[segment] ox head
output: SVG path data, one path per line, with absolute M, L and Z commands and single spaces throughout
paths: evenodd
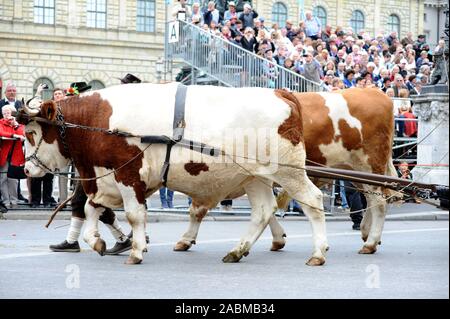
M 59 127 L 56 122 L 56 118 L 58 107 L 55 102 L 50 100 L 43 102 L 37 97 L 27 101 L 23 108 L 23 115 L 18 117 L 19 122 L 26 125 L 25 130 L 26 139 L 25 144 L 25 154 L 26 158 L 25 169 L 25 173 L 31 177 L 43 177 L 47 172 L 52 172 L 65 167 L 69 164 L 69 160 L 68 156 L 64 156 Z

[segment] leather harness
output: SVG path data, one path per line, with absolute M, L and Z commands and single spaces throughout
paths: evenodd
M 222 152 L 218 149 L 208 146 L 204 144 L 184 139 L 184 130 L 186 126 L 185 117 L 185 106 L 187 86 L 179 84 L 177 88 L 175 103 L 173 126 L 173 134 L 172 138 L 162 135 L 157 135 L 141 136 L 141 143 L 162 144 L 167 144 L 165 159 L 160 176 L 163 186 L 166 187 L 170 164 L 170 159 L 172 147 L 176 145 L 214 157 L 218 157 Z

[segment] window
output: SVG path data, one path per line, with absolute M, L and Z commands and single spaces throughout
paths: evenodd
M 106 28 L 106 0 L 87 0 L 87 25 L 88 27 L 97 28 Z
M 353 30 L 354 33 L 357 33 L 364 29 L 365 25 L 365 20 L 364 15 L 360 10 L 356 10 L 352 12 L 352 16 L 350 21 L 350 25 Z
M 53 0 L 34 0 L 34 22 L 36 23 L 47 24 L 54 24 L 55 8 L 55 1 Z
M 273 5 L 272 10 L 272 21 L 273 23 L 277 23 L 279 27 L 284 27 L 287 20 L 288 20 L 287 9 L 287 8 L 284 4 L 280 2 L 277 2 Z
M 33 95 L 35 94 L 39 85 L 39 84 L 43 83 L 47 85 L 49 87 L 48 88 L 43 90 L 42 93 L 42 99 L 45 100 L 49 100 L 53 98 L 53 93 L 54 85 L 52 81 L 47 78 L 43 77 L 42 77 L 38 79 L 37 79 L 34 84 L 33 87 Z
M 313 10 L 313 15 L 318 18 L 318 19 L 321 23 L 323 29 L 326 26 L 327 22 L 327 13 L 325 9 L 321 6 L 315 6 Z
M 391 31 L 396 31 L 398 36 L 400 36 L 400 20 L 398 16 L 394 14 L 393 14 L 389 16 L 388 21 L 388 30 Z
M 89 82 L 88 85 L 92 87 L 91 90 L 97 90 L 105 88 L 105 86 L 101 81 L 97 80 L 93 80 Z
M 137 0 L 137 31 L 146 32 L 155 32 L 155 0 Z

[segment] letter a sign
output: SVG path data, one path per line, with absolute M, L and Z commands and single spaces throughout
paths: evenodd
M 179 41 L 179 21 L 169 22 L 168 38 L 168 42 L 170 43 L 174 43 Z

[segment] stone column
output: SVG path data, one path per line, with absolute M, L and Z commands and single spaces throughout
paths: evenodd
M 418 141 L 420 143 L 417 148 L 417 166 L 412 171 L 413 177 L 415 181 L 434 184 L 449 185 L 449 120 L 449 99 L 448 90 L 446 86 L 437 85 L 432 87 L 424 87 L 421 95 L 411 97 L 414 104 L 413 109 L 414 114 L 418 117 Z M 447 90 L 447 94 L 442 92 Z M 424 137 L 424 141 L 420 142 Z M 425 138 L 429 133 L 429 136 Z

